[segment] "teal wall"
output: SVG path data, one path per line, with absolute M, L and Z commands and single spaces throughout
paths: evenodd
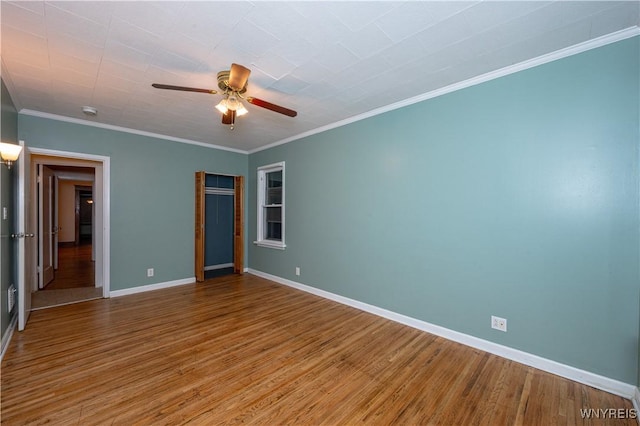
M 33 147 L 111 156 L 111 290 L 118 290 L 193 276 L 193 172 L 199 170 L 248 176 L 248 241 L 255 241 L 256 167 L 286 160 L 287 249 L 282 251 L 248 245 L 246 264 L 256 269 L 629 383 L 640 383 L 640 283 L 639 146 L 640 135 L 639 81 L 639 41 L 637 37 L 508 76 L 247 156 L 235 153 L 25 115 L 15 115 L 3 84 L 2 137 L 16 141 L 18 135 Z M 508 334 L 489 329 L 490 314 L 508 318 Z M 4 168 L 1 176 L 3 204 L 8 180 Z M 6 309 L 4 277 L 0 303 Z M 155 277 L 147 279 L 145 271 L 155 267 Z M 6 312 L 2 311 L 2 333 L 6 326 Z M 295 266 L 301 267 L 301 276 L 294 276 Z
M 20 114 L 18 120 L 19 135 L 29 147 L 33 147 L 106 156 L 110 157 L 111 171 L 111 187 L 110 234 L 111 248 L 110 291 L 194 277 L 194 172 L 204 170 L 224 174 L 247 175 L 247 155 L 105 129 Z M 155 276 L 147 279 L 146 268 L 155 268 Z
M 9 236 L 14 232 L 14 222 L 15 218 L 14 211 L 15 206 L 14 199 L 14 179 L 13 175 L 15 168 L 8 170 L 6 166 L 0 164 L 0 336 L 4 336 L 11 319 L 17 312 L 16 307 L 9 313 L 7 302 L 7 291 L 10 285 L 15 282 L 14 255 L 15 243 Z M 17 143 L 17 135 L 18 129 L 16 109 L 3 80 L 0 80 L 1 92 L 0 91 L 1 109 L 0 134 L 1 141 L 7 143 Z M 2 207 L 7 207 L 8 215 L 6 220 L 2 219 L 1 212 Z
M 286 161 L 286 251 L 250 246 L 250 268 L 272 274 L 632 384 L 638 383 L 639 293 L 639 38 L 636 37 L 517 73 L 250 155 L 249 162 L 250 240 L 256 240 L 256 167 L 280 161 Z M 508 319 L 508 333 L 490 329 L 491 314 Z M 294 274 L 296 265 L 302 269 L 299 277 Z

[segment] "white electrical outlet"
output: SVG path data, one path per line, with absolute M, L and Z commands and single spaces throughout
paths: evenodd
M 507 321 L 506 319 L 494 316 L 491 316 L 491 327 L 494 329 L 501 330 L 499 331 L 507 332 Z
M 8 211 L 7 207 L 2 207 L 2 218 L 3 220 L 7 220 L 8 216 Z
M 295 272 L 296 276 L 300 276 L 300 267 L 296 267 L 295 270 Z
M 148 268 L 147 271 L 147 277 L 153 277 L 154 275 L 154 269 L 152 268 Z

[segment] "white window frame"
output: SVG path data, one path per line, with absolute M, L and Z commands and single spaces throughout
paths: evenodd
M 285 161 L 280 162 L 258 167 L 257 172 L 257 240 L 253 243 L 259 246 L 284 250 L 286 246 L 285 241 Z M 266 182 L 266 175 L 269 173 L 282 171 L 282 197 L 281 204 L 272 206 L 277 206 L 281 207 L 281 219 L 282 223 L 281 236 L 281 241 L 265 239 L 264 218 L 266 204 L 265 206 Z

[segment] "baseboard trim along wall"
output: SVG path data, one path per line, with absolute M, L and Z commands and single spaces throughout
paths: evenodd
M 17 325 L 18 315 L 14 314 L 7 329 L 2 337 L 0 345 L 0 362 L 1 362 L 5 354 Z
M 563 377 L 632 400 L 636 405 L 640 405 L 640 396 L 637 388 L 633 385 L 583 370 L 535 355 L 472 336 L 400 314 L 375 306 L 286 279 L 257 270 L 249 268 L 249 273 L 297 289 L 365 311 L 396 322 L 487 352 Z
M 640 387 L 636 387 L 635 390 L 634 396 L 632 400 L 634 407 L 639 414 L 640 412 Z M 640 425 L 640 415 L 638 418 L 638 422 Z
M 190 277 L 188 278 L 158 283 L 140 286 L 119 290 L 111 291 L 109 294 L 110 297 L 117 297 L 162 289 L 183 285 L 187 284 L 191 284 L 195 283 L 195 277 Z

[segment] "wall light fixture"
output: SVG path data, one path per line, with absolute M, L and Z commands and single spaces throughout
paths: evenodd
M 2 163 L 6 164 L 7 168 L 11 169 L 12 164 L 17 160 L 22 150 L 22 146 L 19 145 L 0 142 L 0 158 Z

